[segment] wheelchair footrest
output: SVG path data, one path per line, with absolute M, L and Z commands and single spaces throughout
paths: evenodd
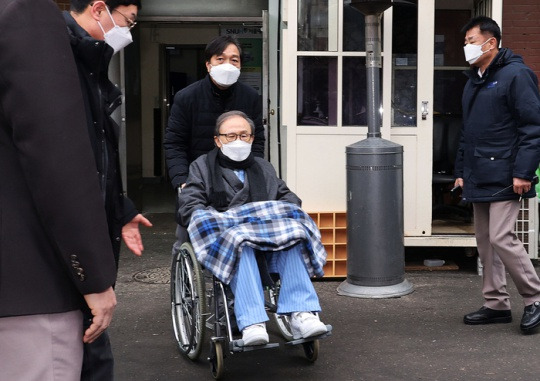
M 306 338 L 299 339 L 295 339 L 287 342 L 284 344 L 289 346 L 296 345 L 309 342 L 320 339 L 323 339 L 329 336 L 331 336 L 333 327 L 330 325 L 326 325 L 327 331 L 328 332 L 323 333 L 323 334 Z
M 242 338 L 237 340 L 234 340 L 229 343 L 230 349 L 231 352 L 235 353 L 240 352 L 244 352 L 256 350 L 265 349 L 275 348 L 279 347 L 279 343 L 269 343 L 265 345 L 245 346 L 244 346 Z

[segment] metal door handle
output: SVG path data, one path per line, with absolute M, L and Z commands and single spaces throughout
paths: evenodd
M 421 112 L 422 120 L 426 120 L 427 118 L 428 112 L 429 114 L 428 107 L 428 101 L 422 101 Z

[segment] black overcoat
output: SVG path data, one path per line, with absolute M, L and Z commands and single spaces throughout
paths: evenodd
M 212 150 L 215 146 L 213 138 L 217 118 L 224 112 L 235 110 L 244 112 L 255 123 L 255 138 L 253 142 L 252 151 L 255 156 L 263 157 L 265 140 L 260 96 L 253 88 L 239 81 L 225 90 L 218 90 L 207 74 L 205 78 L 194 83 L 176 93 L 164 138 L 164 146 L 169 175 L 174 188 L 186 182 L 190 163 L 200 156 Z
M 65 24 L 55 3 L 48 0 L 0 0 L 0 317 L 67 312 L 78 309 L 84 305 L 82 294 L 102 292 L 114 284 L 116 273 L 91 147 L 89 142 L 79 80 L 66 32 Z

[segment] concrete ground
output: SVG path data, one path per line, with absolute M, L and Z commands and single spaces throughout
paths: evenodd
M 521 299 L 509 279 L 509 288 L 513 304 L 513 323 L 482 326 L 467 326 L 462 323 L 463 315 L 482 306 L 481 279 L 472 269 L 454 271 L 407 272 L 406 277 L 416 288 L 412 294 L 397 299 L 361 299 L 338 296 L 336 290 L 341 281 L 319 281 L 314 283 L 323 308 L 320 319 L 334 327 L 332 336 L 321 341 L 319 359 L 313 364 L 306 360 L 300 347 L 288 347 L 235 354 L 225 358 L 225 380 L 386 380 L 540 380 L 540 333 L 525 336 L 520 333 L 519 324 L 523 310 Z M 123 250 L 117 285 L 118 305 L 110 333 L 116 360 L 116 376 L 118 381 L 185 380 L 212 380 L 207 359 L 209 346 L 205 345 L 199 362 L 193 362 L 180 354 L 175 343 L 171 324 L 168 270 L 170 265 L 170 250 L 174 240 L 175 225 L 172 214 L 147 214 L 154 224 L 153 228 L 144 230 L 145 253 L 139 258 Z M 273 341 L 281 342 L 275 327 L 270 324 L 268 328 Z

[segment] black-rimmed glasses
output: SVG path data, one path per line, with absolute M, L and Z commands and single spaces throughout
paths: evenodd
M 134 28 L 137 24 L 137 23 L 138 22 L 134 21 L 126 16 L 121 12 L 116 9 L 114 9 L 113 12 L 116 12 L 120 14 L 125 20 L 127 24 L 128 29 L 130 30 Z
M 232 142 L 240 138 L 240 140 L 247 142 L 252 138 L 253 134 L 248 134 L 244 133 L 240 134 L 233 133 L 230 133 L 226 134 L 217 134 L 220 136 L 224 136 L 227 141 L 228 142 Z

